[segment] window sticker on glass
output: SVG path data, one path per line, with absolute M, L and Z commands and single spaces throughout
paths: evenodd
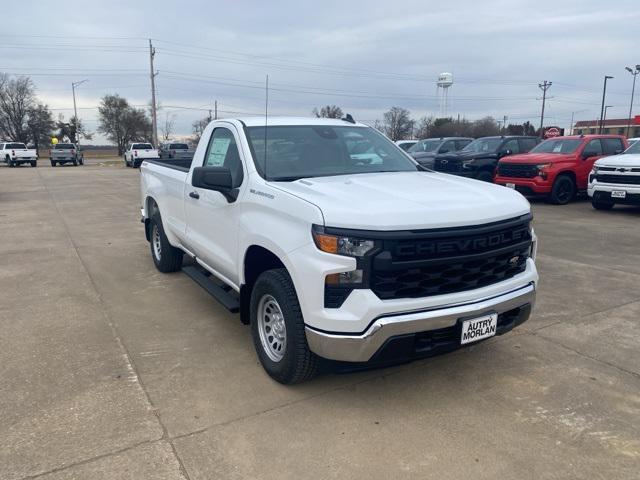
M 214 166 L 218 167 L 223 166 L 225 159 L 230 144 L 231 138 L 214 138 L 209 151 L 207 161 L 207 166 Z

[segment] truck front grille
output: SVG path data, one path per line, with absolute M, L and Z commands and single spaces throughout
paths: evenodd
M 417 298 L 465 291 L 483 287 L 509 279 L 525 270 L 531 247 L 530 215 L 483 226 L 410 232 L 405 232 L 404 238 L 382 240 L 382 249 L 372 257 L 369 281 L 370 288 L 381 299 Z
M 499 163 L 498 168 L 498 174 L 501 176 L 513 178 L 532 178 L 536 177 L 538 173 L 538 169 L 537 165 L 521 164 Z
M 440 159 L 436 159 L 434 162 L 434 170 L 441 172 L 453 173 L 462 171 L 462 165 L 460 161 L 456 160 Z
M 604 174 L 597 174 L 595 179 L 599 182 L 615 184 L 640 185 L 640 175 L 626 175 Z

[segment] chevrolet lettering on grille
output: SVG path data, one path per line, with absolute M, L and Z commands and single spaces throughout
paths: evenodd
M 413 242 L 409 244 L 399 244 L 396 248 L 396 255 L 400 257 L 409 256 L 425 256 L 443 254 L 457 254 L 481 252 L 493 249 L 527 240 L 529 235 L 528 227 L 516 230 L 501 232 L 479 237 L 437 240 L 426 240 Z

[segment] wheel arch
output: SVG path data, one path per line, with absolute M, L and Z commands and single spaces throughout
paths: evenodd
M 150 195 L 146 197 L 144 204 L 145 217 L 144 220 L 145 236 L 148 242 L 152 241 L 151 240 L 151 235 L 149 226 L 151 217 L 156 213 L 160 211 L 158 204 L 154 198 Z
M 250 324 L 250 305 L 251 293 L 257 279 L 262 273 L 268 270 L 279 268 L 284 268 L 289 272 L 285 264 L 279 256 L 271 250 L 263 246 L 256 244 L 252 244 L 246 249 L 242 264 L 242 283 L 240 287 L 240 319 L 243 324 Z

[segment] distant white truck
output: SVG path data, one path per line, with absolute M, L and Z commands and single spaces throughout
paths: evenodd
M 124 157 L 125 167 L 139 167 L 143 160 L 160 159 L 158 150 L 154 148 L 152 144 L 148 143 L 131 143 L 125 152 Z
M 596 161 L 589 176 L 588 194 L 591 199 L 593 207 L 598 210 L 610 210 L 615 204 L 640 205 L 640 142 L 636 142 L 621 154 L 602 158 Z
M 24 143 L 10 142 L 0 143 L 0 158 L 11 167 L 19 166 L 19 165 L 27 163 L 33 167 L 37 167 L 37 150 L 33 149 L 28 149 Z

